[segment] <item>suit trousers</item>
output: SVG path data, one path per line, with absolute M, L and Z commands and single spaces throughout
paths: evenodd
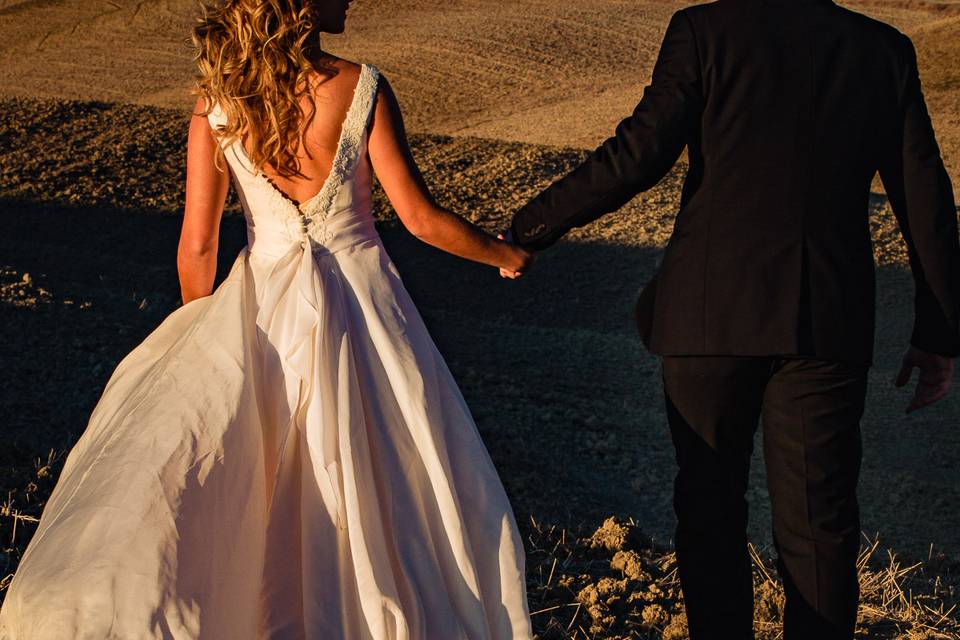
M 748 512 L 746 493 L 755 432 L 762 417 L 763 448 L 772 508 L 773 537 L 786 596 L 784 623 L 784 640 L 846 640 L 853 637 L 859 596 L 856 562 L 859 550 L 860 528 L 856 491 L 861 459 L 860 421 L 864 410 L 869 365 L 795 357 L 664 356 L 661 361 L 667 413 L 679 468 L 675 481 L 674 504 L 678 521 L 675 540 L 680 578 L 692 640 L 753 638 L 753 582 L 746 535 Z

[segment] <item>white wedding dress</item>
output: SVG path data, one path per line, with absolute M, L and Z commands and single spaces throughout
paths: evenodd
M 87 428 L 70 453 L 0 610 L 1 640 L 203 639 L 432 640 L 531 639 L 522 544 L 508 499 L 463 398 L 383 246 L 374 225 L 366 136 L 380 76 L 374 67 L 363 66 L 333 167 L 320 193 L 298 206 L 252 166 L 239 141 L 226 147 L 226 155 L 246 219 L 249 241 L 214 294 L 179 307 L 117 366 L 93 412 Z M 217 108 L 209 116 L 214 126 L 223 120 Z

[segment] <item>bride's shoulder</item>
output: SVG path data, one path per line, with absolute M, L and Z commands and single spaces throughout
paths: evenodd
M 353 89 L 360 86 L 362 79 L 368 82 L 373 81 L 375 85 L 385 81 L 380 71 L 374 66 L 370 64 L 356 62 L 338 57 L 330 56 L 317 71 L 326 77 L 320 81 L 320 87 L 324 86 L 337 93 L 353 94 Z M 363 77 L 366 70 L 366 78 Z
M 371 75 L 378 77 L 382 77 L 382 72 L 375 66 L 371 64 L 358 62 L 334 56 L 329 56 L 324 66 L 333 71 L 333 75 L 340 78 L 345 81 L 356 81 L 365 69 Z
M 364 67 L 374 68 L 370 65 L 334 56 L 330 56 L 321 66 L 320 72 L 326 71 L 330 76 L 341 80 L 348 83 L 357 80 L 363 71 Z
M 331 56 L 326 66 L 328 66 L 334 70 L 337 75 L 341 75 L 349 77 L 355 77 L 359 75 L 364 65 L 361 63 L 339 57 Z

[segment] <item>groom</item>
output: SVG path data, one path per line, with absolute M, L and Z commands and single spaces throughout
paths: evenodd
M 675 488 L 679 569 L 692 640 L 752 638 L 752 581 L 746 542 L 748 469 L 755 430 L 761 417 L 779 570 L 786 590 L 785 638 L 789 640 L 851 639 L 859 602 L 856 564 L 860 532 L 856 487 L 861 457 L 860 423 L 873 353 L 875 290 L 868 210 L 871 181 L 878 170 L 908 248 L 916 289 L 914 330 L 896 385 L 906 385 L 914 368 L 920 369 L 919 385 L 908 412 L 933 403 L 950 389 L 953 359 L 960 353 L 960 258 L 956 206 L 923 99 L 913 43 L 893 28 L 823 0 L 722 0 L 678 11 L 669 23 L 652 79 L 634 113 L 585 162 L 518 211 L 507 238 L 530 250 L 545 250 L 570 230 L 615 210 L 662 179 L 687 147 L 689 166 L 674 230 L 657 274 L 642 293 L 636 311 L 645 345 L 661 358 L 666 409 L 679 467 Z

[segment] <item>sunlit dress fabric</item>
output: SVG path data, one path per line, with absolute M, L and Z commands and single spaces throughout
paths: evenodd
M 238 140 L 223 146 L 247 224 L 248 242 L 215 292 L 180 307 L 118 364 L 65 465 L 0 610 L 0 640 L 204 639 L 347 640 L 496 640 L 532 638 L 525 587 L 523 546 L 507 496 L 464 400 L 382 244 L 374 224 L 367 139 L 380 76 L 375 67 L 363 65 L 329 178 L 315 197 L 296 205 L 255 168 Z M 223 125 L 224 115 L 218 106 L 208 115 L 212 126 Z

